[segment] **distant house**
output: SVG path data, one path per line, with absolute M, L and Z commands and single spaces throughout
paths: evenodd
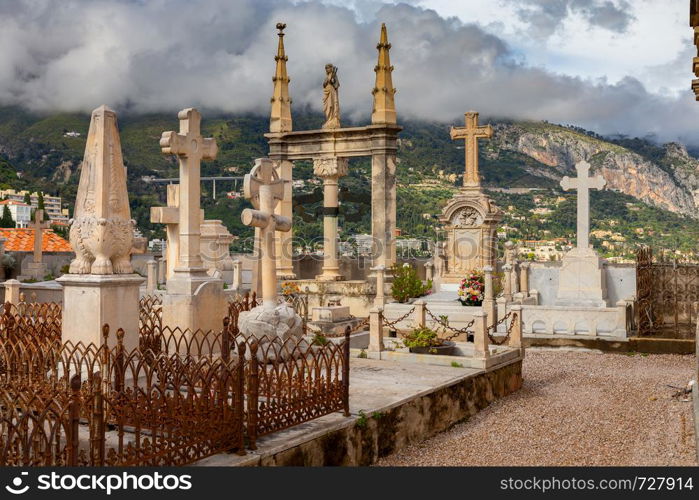
M 27 228 L 31 220 L 31 215 L 32 207 L 25 203 L 10 199 L 0 202 L 0 210 L 2 209 L 2 205 L 7 205 L 17 228 Z
M 5 239 L 4 248 L 5 252 L 25 252 L 30 253 L 34 251 L 34 238 L 35 230 L 30 228 L 0 228 L 0 237 Z M 43 231 L 42 238 L 42 252 L 57 253 L 72 253 L 73 251 L 69 242 L 49 229 Z

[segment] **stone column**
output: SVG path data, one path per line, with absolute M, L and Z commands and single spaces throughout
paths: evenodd
M 387 270 L 396 262 L 395 236 L 396 222 L 396 165 L 395 150 L 384 149 L 375 151 L 372 155 L 372 228 L 373 246 L 372 257 L 374 266 L 384 265 Z
M 520 290 L 525 296 L 525 297 L 529 295 L 529 272 L 531 264 L 530 262 L 522 262 L 520 265 L 520 274 L 519 278 L 520 282 Z
M 314 158 L 314 174 L 324 180 L 324 260 L 322 274 L 317 276 L 316 279 L 326 281 L 333 281 L 343 279 L 339 271 L 338 246 L 338 238 L 339 194 L 338 183 L 339 177 L 347 175 L 348 169 L 348 159 L 335 157 Z
M 8 302 L 12 304 L 18 304 L 20 301 L 20 289 L 21 283 L 15 279 L 11 279 L 4 282 L 5 289 L 5 302 Z
M 152 259 L 146 262 L 147 270 L 147 281 L 146 290 L 148 294 L 154 293 L 157 288 L 157 265 L 156 261 Z
M 497 317 L 498 321 L 502 320 L 502 319 L 505 315 L 507 312 L 508 301 L 507 300 L 504 296 L 501 296 L 496 299 L 497 311 Z
M 242 260 L 236 259 L 233 263 L 233 279 L 232 288 L 235 290 L 239 290 L 243 287 L 242 269 Z
M 415 328 L 421 328 L 426 326 L 426 304 L 424 300 L 418 300 L 413 303 L 415 308 L 414 312 L 414 316 Z
M 370 310 L 369 315 L 370 334 L 368 350 L 370 352 L 380 352 L 384 350 L 383 337 L 383 309 L 376 306 Z
M 493 284 L 493 266 L 484 266 L 484 272 L 485 276 L 484 283 L 485 290 L 484 291 L 483 309 L 487 316 L 489 326 L 495 324 L 496 320 L 496 307 Z
M 166 283 L 166 279 L 167 267 L 165 259 L 161 257 L 157 262 L 157 268 L 158 284 L 162 284 Z
M 474 313 L 474 349 L 476 357 L 488 359 L 490 355 L 488 345 L 489 347 L 489 341 L 487 333 L 487 317 L 485 311 L 478 311 Z
M 385 304 L 385 266 L 381 265 L 371 268 L 371 270 L 375 272 L 376 280 L 376 294 L 374 302 L 374 306 L 383 308 Z
M 512 264 L 505 264 L 503 267 L 504 276 L 503 277 L 503 296 L 509 303 L 512 299 L 512 282 L 511 278 Z
M 523 355 L 524 352 L 522 338 L 522 318 L 523 306 L 515 304 L 511 306 L 510 311 L 515 315 L 513 328 L 509 339 L 508 346 L 521 349 Z
M 293 267 L 293 229 L 288 232 L 276 232 L 277 275 L 278 280 L 289 280 L 296 279 Z M 279 202 L 275 209 L 275 214 L 291 219 L 293 219 L 293 195 L 292 176 L 293 162 L 284 160 L 275 162 L 275 167 L 278 177 L 284 180 L 283 191 L 283 198 Z
M 426 280 L 433 280 L 434 272 L 434 265 L 431 261 L 427 261 L 424 265 L 425 266 Z

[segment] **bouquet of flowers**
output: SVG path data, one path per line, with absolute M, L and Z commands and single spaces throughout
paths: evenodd
M 300 293 L 300 289 L 298 285 L 296 283 L 290 282 L 283 282 L 281 285 L 281 291 L 282 295 L 287 296 L 289 296 Z
M 465 306 L 478 306 L 482 305 L 484 294 L 484 273 L 481 271 L 473 270 L 461 282 L 458 291 L 458 300 Z

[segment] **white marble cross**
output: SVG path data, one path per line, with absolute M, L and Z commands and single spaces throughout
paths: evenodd
M 217 152 L 217 147 L 215 139 L 202 137 L 200 131 L 201 115 L 194 107 L 179 111 L 180 129 L 179 133 L 172 131 L 164 132 L 160 140 L 160 145 L 163 153 L 177 155 L 179 160 L 180 175 L 178 217 L 179 243 L 179 257 L 175 270 L 180 270 L 185 272 L 196 271 L 205 271 L 200 253 L 200 225 L 201 219 L 200 200 L 201 192 L 200 181 L 201 160 L 212 160 L 216 158 Z
M 34 228 L 34 242 L 33 263 L 42 263 L 42 252 L 43 230 L 50 228 L 50 222 L 43 222 L 44 209 L 38 209 L 35 213 L 35 218 L 33 226 Z
M 493 134 L 492 125 L 478 126 L 478 113 L 474 111 L 470 111 L 465 114 L 465 127 L 451 127 L 450 132 L 451 140 L 461 139 L 465 139 L 465 163 L 464 186 L 480 186 L 480 181 L 478 162 L 478 139 L 483 138 L 491 138 Z
M 583 160 L 576 164 L 577 178 L 571 178 L 566 176 L 561 180 L 560 184 L 564 190 L 577 189 L 577 249 L 589 249 L 589 189 L 601 189 L 605 186 L 606 182 L 602 176 L 598 175 L 594 177 L 589 177 L 590 164 Z
M 274 213 L 275 206 L 283 199 L 284 180 L 279 178 L 274 168 L 274 161 L 264 158 L 255 160 L 255 165 L 249 174 L 244 177 L 244 196 L 251 201 L 254 209 L 245 209 L 241 215 L 242 223 L 248 226 L 259 228 L 258 256 L 261 269 L 263 306 L 270 309 L 277 307 L 277 297 L 276 293 L 277 283 L 276 274 L 275 231 L 287 232 L 291 230 L 292 219 Z

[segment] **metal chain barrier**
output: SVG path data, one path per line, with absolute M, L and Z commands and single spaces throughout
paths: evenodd
M 425 310 L 428 316 L 444 328 L 455 333 L 441 340 L 449 341 L 453 339 L 462 334 L 464 334 L 467 339 L 469 335 L 473 335 L 475 333 L 470 329 L 474 324 L 476 319 L 472 319 L 464 328 L 458 329 L 451 326 L 443 320 L 435 316 L 429 309 L 425 308 Z
M 386 320 L 386 319 L 382 314 L 382 317 L 383 325 L 389 328 L 393 328 L 396 324 L 408 318 L 408 317 L 414 313 L 416 307 L 412 307 L 407 313 L 395 320 L 390 322 Z
M 491 344 L 498 345 L 502 345 L 509 341 L 514 326 L 517 319 L 517 312 L 511 311 L 508 313 L 496 323 L 492 325 L 487 328 L 487 333 Z M 491 334 L 491 330 L 494 334 L 495 333 L 499 325 L 504 323 L 511 318 L 511 320 L 504 337 L 497 339 Z

